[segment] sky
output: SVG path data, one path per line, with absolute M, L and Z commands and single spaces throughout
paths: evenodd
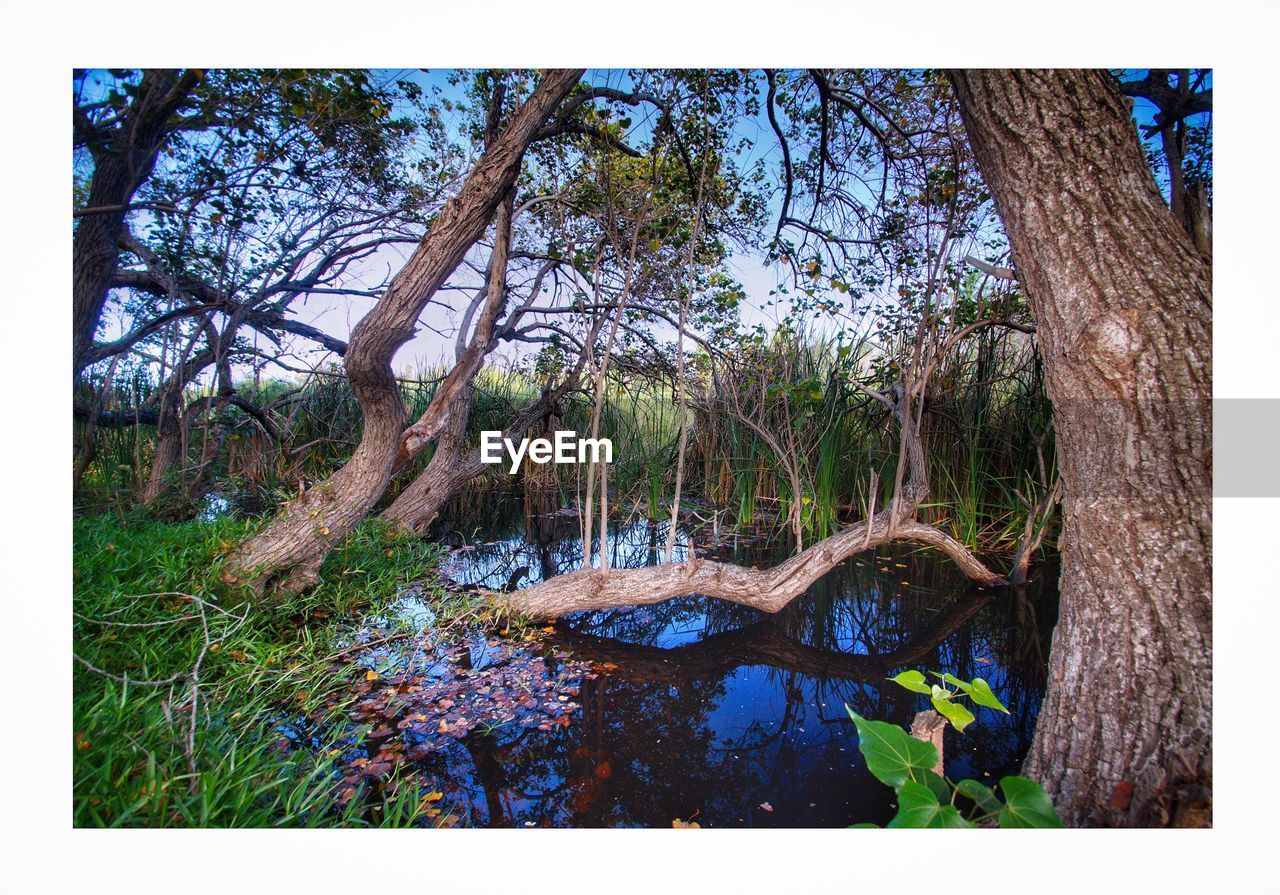
M 746 296 L 740 304 L 741 323 L 748 328 L 760 324 L 775 329 L 791 309 L 784 297 L 772 293 L 789 274 L 778 265 L 766 266 L 761 256 L 739 252 L 729 258 L 729 270 L 743 286 Z M 417 334 L 398 351 L 392 363 L 397 373 L 418 371 L 452 361 L 457 315 L 442 303 L 433 301 L 422 314 Z M 347 339 L 355 323 L 376 304 L 374 297 L 313 295 L 294 302 L 292 316 L 338 338 Z M 759 159 L 772 160 L 781 156 L 776 137 L 762 117 L 739 121 L 736 134 L 748 143 L 736 159 L 743 170 Z M 410 245 L 387 246 L 351 273 L 352 285 L 375 286 L 402 267 L 414 249 Z M 465 99 L 463 89 L 449 84 L 449 71 L 377 70 L 373 80 L 411 79 L 427 88 L 439 88 L 441 95 L 457 102 Z M 326 359 L 338 361 L 302 339 L 291 339 L 286 343 L 299 354 L 289 364 L 307 367 Z M 588 70 L 586 81 L 626 89 L 631 85 L 625 72 L 618 70 Z M 501 345 L 491 356 L 491 362 L 511 361 L 537 348 L 521 342 Z M 1149 124 L 1156 111 L 1150 103 L 1140 99 L 1135 102 L 1134 117 L 1141 124 Z M 651 119 L 638 111 L 631 133 L 633 141 L 644 141 Z M 127 322 L 108 316 L 102 337 L 109 339 L 121 334 Z M 451 282 L 479 286 L 479 277 L 461 269 Z M 846 319 L 825 320 L 823 326 L 827 333 L 855 322 L 846 315 Z M 660 321 L 653 326 L 664 336 L 674 337 L 674 330 Z M 263 338 L 256 336 L 263 351 L 269 354 L 277 349 Z M 263 372 L 265 376 L 292 377 L 279 368 Z M 833 295 L 838 306 L 848 308 L 849 296 Z M 460 117 L 454 112 L 454 119 L 445 119 L 456 135 Z M 776 220 L 779 200 L 775 198 L 769 214 Z

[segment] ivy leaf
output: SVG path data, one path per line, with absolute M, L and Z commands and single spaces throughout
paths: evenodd
M 886 826 L 890 828 L 968 828 L 974 826 L 964 819 L 953 805 L 942 805 L 936 796 L 927 787 L 910 780 L 903 786 L 898 795 L 899 809 L 894 818 Z
M 1048 796 L 1038 784 L 1026 778 L 1018 776 L 1006 776 L 1000 780 L 999 786 L 1005 797 L 1006 805 L 1000 812 L 998 818 L 1001 828 L 1059 828 L 1063 826 Z
M 965 779 L 956 784 L 956 788 L 959 793 L 974 801 L 980 810 L 989 814 L 1002 810 L 1003 804 L 995 794 L 993 789 L 974 779 Z
M 864 719 L 846 706 L 847 711 L 857 727 L 860 751 L 864 757 L 869 771 L 883 783 L 897 789 L 909 781 L 924 780 L 924 772 L 932 770 L 938 763 L 938 754 L 933 745 L 911 737 L 903 728 L 889 723 Z
M 926 694 L 931 694 L 931 687 L 925 680 L 923 673 L 917 670 L 907 670 L 889 679 L 903 687 L 914 692 Z
M 948 720 L 957 731 L 962 732 L 975 718 L 972 712 L 961 704 L 953 702 L 946 698 L 941 698 L 935 695 L 931 700 L 935 709 Z
M 975 704 L 990 708 L 1009 714 L 1008 709 L 1000 702 L 984 679 L 976 678 L 972 681 L 972 688 L 968 693 Z

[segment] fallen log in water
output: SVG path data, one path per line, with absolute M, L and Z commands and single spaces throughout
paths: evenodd
M 930 545 L 946 553 L 967 576 L 981 587 L 1006 585 L 1006 579 L 990 570 L 962 544 L 934 526 L 912 520 L 890 525 L 890 509 L 865 522 L 859 523 L 832 537 L 818 543 L 772 569 L 764 570 L 694 558 L 685 562 L 633 569 L 608 568 L 582 570 L 548 579 L 524 590 L 494 595 L 494 600 L 535 620 L 553 619 L 573 612 L 654 604 L 683 595 L 697 594 L 730 601 L 771 613 L 778 612 L 834 567 L 851 555 L 901 539 Z

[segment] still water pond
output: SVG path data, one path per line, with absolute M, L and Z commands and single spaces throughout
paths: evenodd
M 907 725 L 928 701 L 886 680 L 906 668 L 985 678 L 1011 714 L 982 710 L 963 736 L 948 729 L 944 757 L 948 777 L 996 778 L 1016 771 L 1030 744 L 1043 687 L 1048 641 L 1056 616 L 1056 569 L 1044 568 L 1026 590 L 975 591 L 939 553 L 903 548 L 856 555 L 775 616 L 714 599 L 692 596 L 634 610 L 581 613 L 563 620 L 534 647 L 515 646 L 480 637 L 459 648 L 466 674 L 484 673 L 484 692 L 515 693 L 545 715 L 505 724 L 501 713 L 463 735 L 409 748 L 411 763 L 422 778 L 438 786 L 461 823 L 479 826 L 671 826 L 673 819 L 696 820 L 702 827 L 822 827 L 886 821 L 893 815 L 893 794 L 867 773 L 845 705 L 866 717 Z M 580 567 L 583 547 L 574 515 L 531 512 L 518 497 L 488 504 L 485 518 L 442 524 L 437 535 L 458 545 L 446 569 L 457 582 L 497 589 L 528 584 Z M 608 547 L 612 566 L 636 567 L 659 561 L 668 525 L 636 515 L 613 526 Z M 786 546 L 724 536 L 715 544 L 706 526 L 692 534 L 698 554 L 766 568 L 790 554 Z M 677 559 L 688 555 L 691 534 L 679 529 Z M 541 679 L 528 696 L 530 662 Z

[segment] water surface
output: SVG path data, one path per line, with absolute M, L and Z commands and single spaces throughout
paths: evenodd
M 1056 617 L 1056 569 L 1042 569 L 1028 589 L 975 590 L 940 553 L 903 547 L 862 554 L 841 564 L 776 616 L 696 595 L 638 609 L 580 613 L 561 621 L 537 648 L 549 677 L 562 682 L 573 675 L 574 711 L 558 724 L 487 724 L 414 759 L 420 773 L 438 784 L 464 823 L 483 826 L 670 826 L 673 819 L 694 819 L 703 827 L 840 826 L 866 821 L 884 823 L 893 815 L 893 793 L 867 773 L 845 705 L 866 717 L 908 725 L 928 701 L 886 680 L 907 667 L 950 672 L 964 679 L 983 677 L 1010 710 L 1009 716 L 983 709 L 963 735 L 948 731 L 944 758 L 948 777 L 995 778 L 1017 771 L 1029 746 L 1042 694 L 1049 636 Z M 459 545 L 447 568 L 459 582 L 497 589 L 528 584 L 581 567 L 582 542 L 573 512 L 537 512 L 519 497 L 487 502 L 482 517 L 444 523 L 437 534 Z M 710 529 L 679 529 L 677 560 L 695 551 L 764 568 L 789 556 L 789 548 L 758 536 L 705 544 Z M 659 561 L 668 525 L 636 515 L 611 527 L 608 549 L 613 566 L 635 567 Z

